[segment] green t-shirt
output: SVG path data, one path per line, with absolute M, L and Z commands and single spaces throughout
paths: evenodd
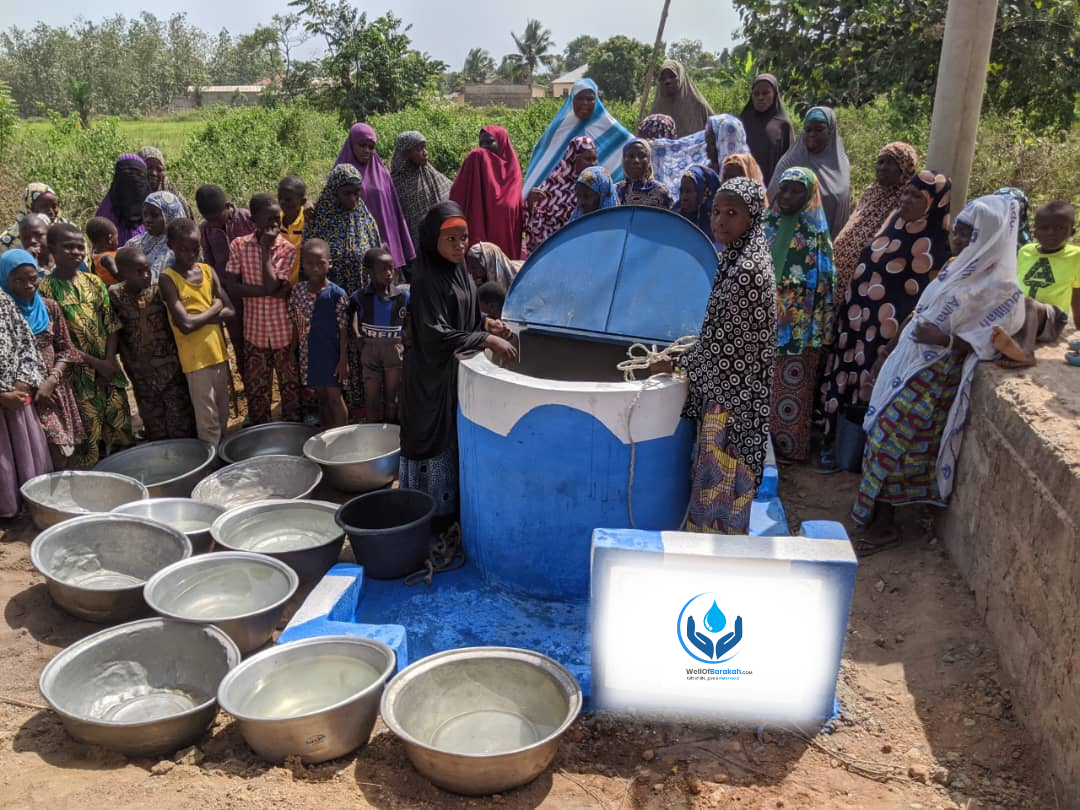
M 1041 302 L 1054 305 L 1066 312 L 1070 312 L 1073 290 L 1080 287 L 1080 246 L 1069 244 L 1052 253 L 1041 253 L 1034 242 L 1021 247 L 1018 256 L 1018 277 L 1021 288 L 1026 295 Z

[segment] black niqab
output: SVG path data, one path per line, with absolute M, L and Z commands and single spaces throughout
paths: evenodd
M 121 226 L 128 229 L 135 229 L 142 223 L 144 203 L 150 192 L 145 163 L 133 160 L 119 160 L 115 165 L 113 178 L 108 194 L 114 215 Z

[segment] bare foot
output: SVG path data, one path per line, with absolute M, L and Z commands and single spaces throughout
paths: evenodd
M 1035 365 L 1035 359 L 1033 355 L 1026 352 L 999 326 L 995 326 L 992 331 L 992 345 L 1007 359 L 1024 365 L 1011 367 L 1022 367 Z

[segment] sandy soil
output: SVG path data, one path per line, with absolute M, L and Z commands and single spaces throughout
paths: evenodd
M 0 523 L 0 598 L 4 619 L 0 627 L 0 803 L 5 807 L 194 807 L 198 808 L 368 806 L 384 808 L 444 807 L 689 808 L 1052 808 L 1058 805 L 1039 750 L 1014 716 L 1008 683 L 1000 681 L 997 656 L 975 612 L 972 597 L 920 514 L 905 523 L 906 544 L 865 561 L 860 570 L 838 693 L 844 710 L 833 732 L 810 739 L 782 730 L 759 731 L 598 715 L 582 717 L 564 739 L 553 767 L 530 785 L 502 796 L 474 799 L 452 796 L 430 785 L 412 769 L 399 742 L 380 724 L 368 745 L 357 754 L 319 766 L 273 766 L 256 760 L 224 713 L 188 756 L 163 761 L 130 759 L 72 741 L 37 693 L 37 679 L 44 664 L 63 646 L 99 628 L 57 610 L 27 556 L 33 529 L 26 519 Z M 794 526 L 803 518 L 843 518 L 851 502 L 856 477 L 844 474 L 823 477 L 803 468 L 785 468 L 782 494 Z

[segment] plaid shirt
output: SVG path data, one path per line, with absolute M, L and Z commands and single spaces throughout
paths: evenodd
M 281 349 L 289 345 L 293 338 L 293 330 L 288 313 L 288 299 L 271 296 L 264 296 L 245 299 L 243 316 L 244 342 L 259 348 Z M 248 285 L 261 286 L 263 282 L 262 273 L 262 253 L 255 233 L 232 240 L 226 273 L 238 278 L 241 283 Z M 272 248 L 270 257 L 271 271 L 275 278 L 288 280 L 295 258 L 296 248 L 279 234 Z

